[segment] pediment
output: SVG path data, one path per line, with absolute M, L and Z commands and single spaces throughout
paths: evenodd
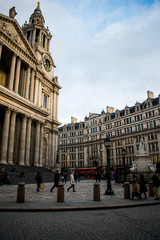
M 18 48 L 37 62 L 37 58 L 36 58 L 35 54 L 32 49 L 21 28 L 16 20 L 8 17 L 1 14 L 0 15 L 0 29 L 1 35 L 6 38 L 8 43 L 10 43 L 14 44 L 15 47 L 19 47 Z
M 92 119 L 99 116 L 99 114 L 94 113 L 90 113 L 89 118 L 90 119 Z

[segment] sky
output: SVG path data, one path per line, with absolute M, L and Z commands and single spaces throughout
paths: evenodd
M 45 20 L 45 27 L 49 26 L 52 36 L 50 51 L 56 66 L 55 73 L 62 88 L 59 95 L 59 105 L 58 116 L 59 120 L 63 125 L 71 122 L 71 116 L 77 118 L 78 122 L 83 121 L 85 117 L 92 113 L 96 113 L 100 114 L 103 109 L 106 113 L 106 106 L 110 106 L 116 109 L 121 110 L 128 106 L 134 106 L 137 101 L 141 103 L 147 99 L 147 90 L 154 92 L 154 97 L 158 97 L 160 93 L 160 0 L 40 0 L 40 7 Z M 28 22 L 31 15 L 37 6 L 37 0 L 0 0 L 0 12 L 7 16 L 11 7 L 15 6 L 17 14 L 15 17 L 21 27 L 26 20 Z

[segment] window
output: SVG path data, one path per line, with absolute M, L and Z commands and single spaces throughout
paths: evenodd
M 47 108 L 47 97 L 44 93 L 43 100 L 43 107 L 46 108 Z

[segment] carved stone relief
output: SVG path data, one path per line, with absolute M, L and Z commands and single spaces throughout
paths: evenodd
M 18 44 L 20 48 L 21 48 L 26 52 L 28 52 L 25 46 L 17 32 L 13 25 L 11 23 L 7 23 L 1 20 L 0 21 L 0 29 L 11 39 L 17 44 Z

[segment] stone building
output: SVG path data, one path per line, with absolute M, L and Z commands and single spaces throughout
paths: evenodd
M 12 164 L 42 166 L 55 169 L 56 165 L 57 140 L 58 136 L 58 127 L 60 124 L 58 120 L 58 98 L 61 87 L 58 82 L 58 77 L 54 76 L 54 71 L 55 65 L 49 50 L 52 36 L 48 28 L 45 27 L 45 21 L 40 8 L 40 3 L 38 2 L 37 6 L 30 18 L 28 23 L 26 22 L 21 28 L 18 23 L 14 18 L 17 13 L 15 11 L 15 7 L 11 8 L 9 12 L 9 17 L 2 14 L 0 14 L 0 164 Z
M 106 111 L 102 111 L 101 114 L 90 113 L 88 117 L 85 117 L 84 122 L 77 122 L 75 118 L 72 118 L 71 124 L 67 124 L 59 128 L 58 149 L 60 166 L 73 168 L 82 167 L 94 167 L 96 166 L 105 168 L 107 163 L 106 150 L 104 144 L 106 137 L 110 137 L 111 145 L 110 152 L 111 166 L 123 166 L 123 160 L 122 149 L 126 149 L 125 161 L 126 165 L 131 165 L 137 152 L 141 136 L 142 136 L 145 144 L 145 149 L 149 154 L 151 161 L 159 163 L 160 161 L 160 94 L 156 99 L 151 91 L 147 91 L 147 99 L 142 103 L 137 102 L 134 106 L 130 107 L 126 106 L 123 110 L 119 111 L 107 106 Z

